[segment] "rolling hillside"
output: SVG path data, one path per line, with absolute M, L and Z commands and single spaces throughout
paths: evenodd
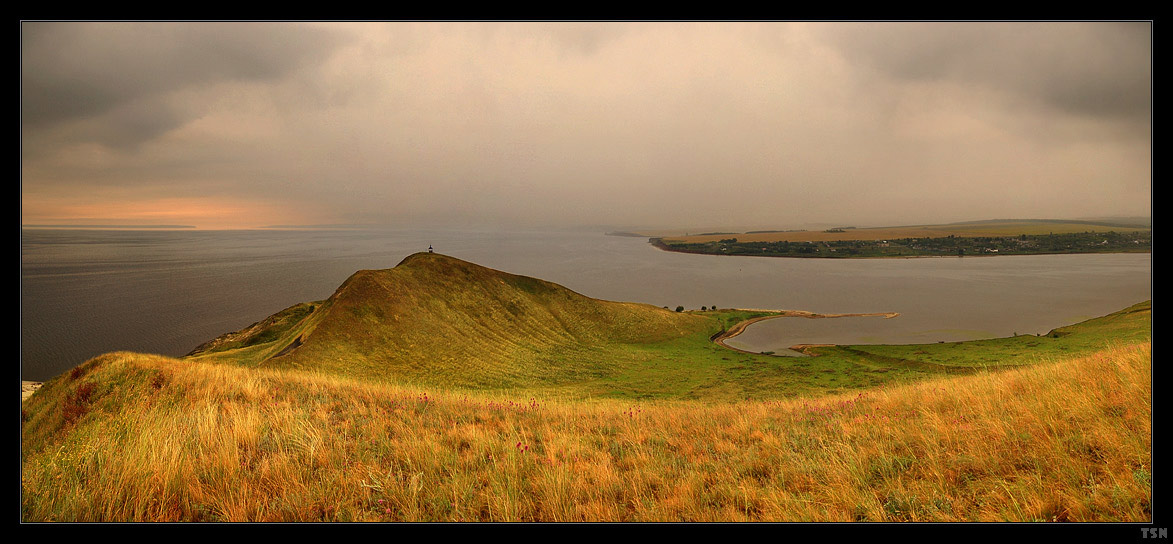
M 950 377 L 838 395 L 715 403 L 690 401 L 554 400 L 515 393 L 459 392 L 302 372 L 246 368 L 122 352 L 100 356 L 50 381 L 21 407 L 21 521 L 1012 521 L 1139 522 L 1153 519 L 1152 370 L 1151 343 L 1145 342 L 1016 369 Z
M 715 332 L 717 325 L 712 319 L 640 304 L 592 299 L 550 282 L 502 272 L 435 253 L 419 253 L 409 256 L 393 269 L 355 272 L 327 301 L 295 306 L 241 332 L 223 336 L 191 354 L 196 359 L 227 360 L 276 368 L 310 368 L 342 374 L 481 388 L 578 382 L 611 374 L 640 347 Z

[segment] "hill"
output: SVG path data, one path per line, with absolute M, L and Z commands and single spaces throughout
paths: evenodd
M 190 355 L 194 359 L 225 360 L 274 368 L 310 368 L 340 374 L 479 388 L 551 385 L 584 381 L 614 373 L 640 347 L 715 332 L 713 320 L 643 304 L 605 301 L 586 297 L 554 283 L 495 270 L 436 253 L 419 253 L 409 256 L 393 269 L 359 271 L 346 280 L 327 301 L 297 305 L 250 327 L 203 345 Z

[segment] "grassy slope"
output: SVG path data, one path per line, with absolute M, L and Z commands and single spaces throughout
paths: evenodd
M 303 372 L 211 364 L 131 353 L 108 353 L 48 382 L 22 408 L 22 521 L 360 520 L 629 521 L 673 520 L 892 521 L 1144 521 L 1152 518 L 1151 346 L 1142 343 L 1016 369 L 934 379 L 840 396 L 713 404 L 683 401 L 562 401 L 509 394 L 457 393 Z
M 1151 337 L 1151 301 L 1146 301 L 1117 312 L 1080 323 L 1058 328 L 1043 336 L 1024 335 L 1007 338 L 920 345 L 879 345 L 841 346 L 812 349 L 818 353 L 832 355 L 890 358 L 919 363 L 967 367 L 998 365 L 1018 365 L 1034 363 L 1041 359 L 1092 352 L 1115 344 L 1149 341 Z
M 323 301 L 296 304 L 245 328 L 240 331 L 226 334 L 196 347 L 188 356 L 194 356 L 206 353 L 220 352 L 232 350 L 245 350 L 250 347 L 279 341 L 288 336 L 289 331 L 296 327 L 315 310 L 322 305 Z
M 711 326 L 708 320 L 647 305 L 604 301 L 586 297 L 547 281 L 501 272 L 437 254 L 422 253 L 411 256 L 394 269 L 358 272 L 336 292 L 320 322 L 297 349 L 265 364 L 286 367 L 324 369 L 342 374 L 374 377 L 393 376 L 415 382 L 466 387 L 513 387 L 527 385 L 556 385 L 583 381 L 618 372 L 621 367 L 639 362 L 641 345 L 666 342 L 705 333 Z
M 313 304 L 316 310 L 305 316 L 305 305 L 294 306 L 260 323 L 272 323 L 272 330 L 254 326 L 223 338 L 189 360 L 271 367 L 311 369 L 332 374 L 455 389 L 520 391 L 571 398 L 671 398 L 719 401 L 842 392 L 945 374 L 974 371 L 974 367 L 1027 363 L 1046 356 L 1086 354 L 1105 347 L 1107 339 L 1122 333 L 1118 329 L 1100 331 L 1099 325 L 1072 329 L 1076 333 L 1058 338 L 1028 337 L 918 346 L 856 346 L 816 349 L 820 357 L 794 358 L 742 353 L 716 346 L 708 338 L 742 320 L 769 314 L 736 310 L 677 313 L 646 305 L 595 300 L 545 281 L 504 273 L 441 255 L 424 253 L 411 256 L 394 269 L 356 272 L 329 300 Z M 1144 340 L 1150 332 L 1151 303 L 1123 321 L 1131 340 Z M 304 343 L 279 357 L 297 339 Z

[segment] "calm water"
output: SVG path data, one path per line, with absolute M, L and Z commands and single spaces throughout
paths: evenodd
M 179 355 L 222 333 L 237 330 L 293 304 L 327 298 L 354 270 L 392 267 L 409 254 L 434 246 L 439 252 L 501 270 L 551 280 L 591 297 L 691 308 L 706 306 L 798 309 L 824 313 L 901 312 L 897 319 L 847 318 L 836 320 L 774 319 L 757 324 L 729 343 L 754 351 L 779 351 L 795 343 L 900 343 L 946 341 L 1040 332 L 1111 312 L 1151 297 L 1151 254 L 1021 256 L 866 260 L 781 259 L 693 255 L 663 252 L 648 245 L 645 239 L 605 236 L 598 231 L 544 231 L 474 232 L 450 230 L 340 231 L 79 231 L 21 230 L 21 379 L 41 380 L 57 375 L 90 357 L 116 349 Z M 816 331 L 798 328 L 838 322 L 852 325 Z

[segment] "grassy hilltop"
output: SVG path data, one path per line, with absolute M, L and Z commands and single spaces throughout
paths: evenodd
M 742 353 L 718 346 L 710 338 L 744 320 L 772 314 L 758 311 L 673 312 L 651 306 L 590 299 L 550 282 L 509 274 L 437 254 L 415 254 L 391 270 L 358 271 L 326 301 L 299 304 L 237 332 L 209 341 L 183 359 L 123 352 L 103 355 L 49 381 L 21 407 L 22 521 L 223 521 L 413 520 L 669 521 L 673 520 L 874 521 L 1143 521 L 1151 518 L 1151 302 L 1039 336 L 916 346 L 838 346 L 812 349 L 818 357 L 790 358 Z
M 704 332 L 711 326 L 708 320 L 647 305 L 605 301 L 586 297 L 550 282 L 502 272 L 434 253 L 417 253 L 390 270 L 364 270 L 353 275 L 310 318 L 300 346 L 265 363 L 270 366 L 324 369 L 344 374 L 366 376 L 393 376 L 413 381 L 474 387 L 509 387 L 534 384 L 549 385 L 588 380 L 615 370 L 625 357 L 620 351 L 638 351 L 643 344 L 661 343 Z

